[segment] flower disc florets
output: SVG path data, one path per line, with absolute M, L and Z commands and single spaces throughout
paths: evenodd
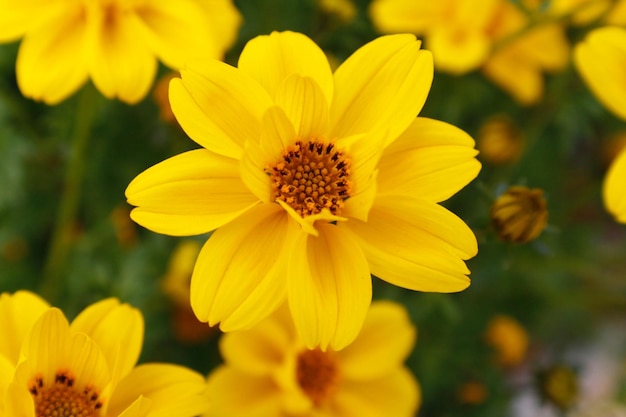
M 272 191 L 272 201 L 281 200 L 294 209 L 302 217 L 316 214 L 327 208 L 333 215 L 339 215 L 343 207 L 343 201 L 350 196 L 351 183 L 349 179 L 350 175 L 350 161 L 343 152 L 335 149 L 334 144 L 312 140 L 305 142 L 299 141 L 285 150 L 282 157 L 278 162 L 269 165 L 266 169 L 271 178 Z
M 68 371 L 60 371 L 56 374 L 54 384 L 47 386 L 44 382 L 42 377 L 36 377 L 29 387 L 30 392 L 33 397 L 35 404 L 36 417 L 95 417 L 99 415 L 99 410 L 102 406 L 98 393 L 94 390 L 88 387 L 83 390 L 77 390 L 74 385 L 74 378 Z

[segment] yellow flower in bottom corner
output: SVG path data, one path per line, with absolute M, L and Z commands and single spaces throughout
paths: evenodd
M 576 46 L 574 53 L 574 61 L 579 72 L 587 85 L 601 103 L 609 110 L 622 119 L 626 120 L 626 29 L 615 27 L 604 27 L 590 32 L 584 40 Z
M 155 232 L 178 236 L 197 235 L 214 231 L 199 254 L 191 281 L 191 305 L 198 318 L 227 332 L 251 328 L 287 301 L 299 333 L 308 345 L 339 349 L 352 341 L 360 329 L 371 300 L 372 274 L 397 286 L 419 291 L 456 292 L 469 287 L 468 269 L 464 261 L 477 253 L 477 241 L 469 226 L 440 204 L 475 178 L 480 168 L 472 138 L 460 129 L 440 121 L 417 116 L 425 102 L 433 77 L 432 57 L 411 34 L 383 36 L 363 46 L 332 72 L 325 54 L 310 38 L 295 32 L 276 32 L 250 40 L 242 51 L 237 68 L 218 61 L 192 62 L 170 83 L 169 98 L 180 126 L 203 148 L 176 155 L 142 172 L 128 186 L 126 194 L 134 221 Z
M 225 334 L 220 342 L 220 349 L 226 364 L 218 368 L 209 376 L 209 390 L 212 408 L 207 417 L 224 417 L 228 416 L 249 417 L 255 416 L 272 417 L 346 417 L 350 416 L 369 417 L 409 417 L 415 415 L 421 401 L 420 387 L 411 372 L 402 364 L 412 350 L 416 339 L 416 330 L 410 322 L 405 309 L 399 304 L 383 301 L 373 302 L 368 313 L 362 330 L 352 344 L 340 351 L 308 349 L 299 341 L 286 308 L 279 309 L 276 313 L 250 330 Z
M 206 384 L 204 378 L 196 372 L 180 366 L 164 364 L 147 364 L 135 366 L 141 350 L 143 335 L 143 319 L 139 311 L 114 299 L 107 299 L 89 306 L 70 324 L 59 309 L 47 307 L 44 301 L 29 293 L 19 292 L 11 296 L 4 294 L 0 298 L 0 328 L 3 340 L 11 340 L 13 344 L 0 344 L 0 416 L 7 417 L 151 417 L 176 415 L 183 417 L 192 417 L 207 410 Z M 20 341 L 18 361 L 15 356 L 15 348 Z M 23 322 L 17 319 L 21 313 L 26 318 Z
M 603 187 L 603 196 L 605 207 L 615 218 L 619 223 L 626 223 L 626 149 L 623 149 L 612 163 L 605 177 Z

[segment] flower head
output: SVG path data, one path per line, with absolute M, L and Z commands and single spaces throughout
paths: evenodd
M 415 344 L 416 332 L 402 306 L 393 302 L 373 302 L 361 332 L 351 345 L 340 351 L 308 349 L 298 339 L 287 311 L 282 308 L 252 329 L 224 335 L 220 342 L 220 349 L 226 364 L 218 368 L 209 376 L 209 392 L 213 406 L 209 415 L 221 416 L 236 415 L 242 417 L 262 415 L 267 417 L 310 416 L 346 417 L 354 415 L 407 417 L 414 415 L 420 403 L 420 386 L 403 363 Z
M 542 233 L 547 224 L 548 214 L 546 201 L 543 194 L 543 190 L 537 188 L 533 189 L 522 186 L 512 186 L 504 193 L 498 197 L 491 207 L 491 217 L 492 223 L 501 239 L 505 241 L 521 243 L 525 243 L 535 239 Z
M 207 410 L 206 385 L 202 376 L 183 367 L 164 364 L 147 364 L 135 366 L 140 353 L 143 336 L 143 319 L 139 311 L 114 299 L 107 299 L 89 306 L 70 325 L 61 311 L 55 308 L 42 308 L 41 301 L 29 293 L 18 293 L 12 297 L 12 311 L 18 310 L 26 317 L 39 316 L 34 320 L 25 320 L 30 326 L 25 337 L 21 337 L 21 331 L 9 331 L 2 334 L 8 339 L 21 341 L 19 362 L 12 361 L 4 351 L 0 351 L 0 400 L 0 412 L 4 404 L 4 415 L 15 417 L 60 417 L 73 416 L 96 417 L 170 415 L 174 412 L 178 415 L 191 417 Z M 13 319 L 9 310 L 3 308 L 0 312 L 0 324 Z M 9 304 L 5 297 L 0 303 L 4 308 Z
M 233 41 L 240 22 L 240 16 L 230 0 L 204 2 L 197 0 L 180 0 L 174 3 L 155 0 L 72 0 L 56 1 L 34 0 L 8 0 L 0 3 L 0 42 L 14 41 L 24 37 L 18 53 L 16 69 L 18 85 L 25 96 L 51 104 L 55 104 L 65 99 L 90 79 L 106 98 L 116 98 L 133 104 L 146 96 L 157 70 L 157 58 L 169 67 L 179 69 L 189 58 L 208 57 L 218 58 Z
M 481 126 L 477 136 L 477 146 L 483 160 L 493 164 L 506 164 L 511 163 L 519 159 L 524 149 L 525 141 L 521 131 L 511 118 L 505 115 L 497 115 L 491 117 Z
M 512 317 L 504 315 L 497 315 L 490 321 L 485 335 L 487 343 L 494 348 L 496 355 L 496 360 L 501 366 L 508 367 L 516 366 L 524 360 L 526 356 L 528 348 L 528 334 L 522 325 Z
M 371 273 L 391 283 L 414 290 L 444 292 L 460 291 L 470 285 L 464 261 L 478 252 L 474 235 L 464 222 L 439 204 L 472 180 L 480 169 L 473 140 L 464 132 L 443 122 L 416 117 L 426 99 L 433 77 L 432 57 L 411 34 L 381 37 L 358 50 L 333 73 L 322 50 L 303 34 L 284 32 L 254 38 L 243 49 L 237 69 L 219 61 L 206 61 L 189 64 L 169 86 L 173 111 L 184 130 L 204 148 L 178 155 L 146 170 L 132 181 L 125 192 L 130 203 L 137 206 L 130 215 L 138 223 L 157 232 L 174 235 L 200 234 L 215 230 L 199 254 L 191 282 L 191 304 L 199 319 L 228 331 L 248 328 L 266 317 L 287 299 L 299 332 L 308 346 L 341 348 L 353 340 L 361 326 L 371 300 Z

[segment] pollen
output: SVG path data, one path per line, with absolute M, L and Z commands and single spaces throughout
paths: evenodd
M 345 199 L 349 198 L 351 189 L 350 174 L 350 161 L 342 151 L 335 149 L 334 144 L 315 141 L 303 142 L 299 141 L 287 148 L 279 161 L 266 167 L 266 171 L 271 177 L 272 197 L 274 201 L 280 200 L 287 204 L 303 217 L 316 214 L 327 208 L 333 215 L 339 215 L 343 208 Z
M 29 390 L 34 400 L 36 417 L 98 417 L 103 404 L 99 397 L 98 393 L 93 387 L 87 386 L 81 390 L 76 387 L 74 378 L 69 371 L 60 371 L 56 373 L 54 381 L 48 383 L 40 376 L 35 377 L 29 386 Z
M 296 378 L 299 385 L 302 390 L 309 398 L 315 406 L 319 406 L 325 402 L 332 394 L 338 383 L 340 376 L 339 371 L 335 357 L 331 351 L 324 352 L 318 349 L 306 350 L 300 353 L 297 358 L 296 369 Z

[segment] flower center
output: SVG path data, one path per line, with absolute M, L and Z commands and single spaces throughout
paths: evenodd
M 296 369 L 296 378 L 299 385 L 302 390 L 311 400 L 317 407 L 330 397 L 339 380 L 339 372 L 335 358 L 331 352 L 323 352 L 318 349 L 313 350 L 307 350 L 300 353 L 297 358 Z
M 88 386 L 83 390 L 77 390 L 74 385 L 74 379 L 72 375 L 69 371 L 60 371 L 56 373 L 54 384 L 47 386 L 41 376 L 37 376 L 29 386 L 29 390 L 34 399 L 36 417 L 97 417 L 102 404 L 97 393 L 93 388 Z
M 350 196 L 351 183 L 349 179 L 350 173 L 350 161 L 343 152 L 335 149 L 334 144 L 315 141 L 302 142 L 298 141 L 284 151 L 282 159 L 266 168 L 271 178 L 273 201 L 279 200 L 284 202 L 296 211 L 302 217 L 319 213 L 325 208 L 335 215 L 339 215 L 343 207 L 343 201 Z

